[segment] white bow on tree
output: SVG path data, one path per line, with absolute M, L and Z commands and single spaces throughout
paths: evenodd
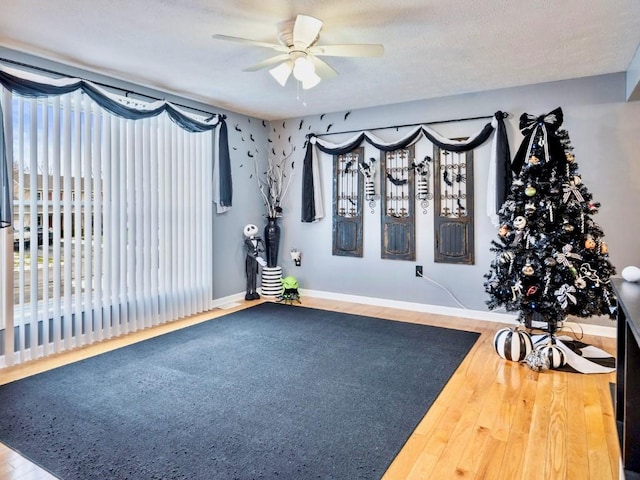
M 556 296 L 558 301 L 563 309 L 567 309 L 568 304 L 569 299 L 573 304 L 577 304 L 577 298 L 571 293 L 576 292 L 576 288 L 567 284 L 563 284 L 559 289 L 554 292 Z

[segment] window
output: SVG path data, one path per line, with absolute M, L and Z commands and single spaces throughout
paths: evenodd
M 14 262 L 13 275 L 14 291 L 11 299 L 17 361 L 22 361 L 183 317 L 209 308 L 212 292 L 212 187 L 213 131 L 190 133 L 176 125 L 166 114 L 139 120 L 129 120 L 113 116 L 80 91 L 46 99 L 23 98 L 1 89 L 8 154 L 13 161 Z

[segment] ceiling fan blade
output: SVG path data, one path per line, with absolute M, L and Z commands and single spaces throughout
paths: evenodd
M 314 55 L 323 56 L 352 57 L 381 57 L 384 53 L 384 49 L 383 45 L 375 44 L 347 44 L 343 45 L 317 45 L 309 48 L 309 52 Z
M 293 36 L 294 46 L 305 48 L 312 44 L 317 39 L 323 24 L 321 20 L 305 15 L 297 15 L 293 29 Z
M 312 55 L 308 55 L 307 58 L 313 63 L 315 70 L 316 74 L 323 79 L 329 79 L 334 77 L 338 75 L 337 71 L 327 63 L 320 59 Z
M 264 42 L 248 39 L 237 37 L 218 34 L 213 34 L 212 36 L 213 38 L 227 41 L 231 41 L 239 43 L 248 44 L 272 49 L 284 52 L 288 51 L 287 47 L 281 45 Z
M 251 72 L 259 70 L 264 68 L 269 67 L 281 62 L 286 61 L 290 58 L 288 54 L 281 54 L 266 59 L 250 67 L 243 69 L 243 71 L 247 72 Z

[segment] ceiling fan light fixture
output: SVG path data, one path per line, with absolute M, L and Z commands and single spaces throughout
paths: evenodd
M 303 89 L 306 90 L 310 89 L 314 87 L 320 83 L 321 79 L 320 75 L 319 77 L 314 71 L 311 76 L 310 74 L 308 77 L 301 81 Z
M 315 72 L 315 68 L 312 62 L 304 56 L 300 56 L 295 60 L 293 68 L 293 74 L 296 79 L 302 82 L 314 80 L 317 75 Z
M 284 87 L 287 81 L 293 70 L 292 62 L 288 61 L 283 63 L 269 70 L 269 72 L 274 79 L 282 86 Z

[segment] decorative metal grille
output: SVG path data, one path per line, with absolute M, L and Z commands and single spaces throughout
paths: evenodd
M 386 216 L 400 218 L 409 217 L 411 204 L 414 195 L 410 195 L 409 189 L 413 187 L 409 185 L 410 163 L 408 162 L 409 156 L 408 148 L 385 153 L 385 185 L 384 210 Z
M 435 199 L 434 208 L 435 212 L 434 219 L 435 250 L 434 261 L 441 263 L 451 263 L 474 264 L 474 226 L 473 217 L 474 213 L 473 198 L 473 152 L 450 152 L 434 147 L 436 161 L 434 169 L 434 187 Z
M 364 181 L 359 169 L 364 153 L 364 148 L 358 148 L 345 154 L 334 156 L 333 242 L 333 255 L 362 257 L 363 252 L 363 218 Z
M 446 151 L 441 151 L 440 162 L 440 170 L 442 177 L 440 184 L 440 217 L 458 218 L 467 216 L 467 170 L 466 155 L 463 153 L 454 153 Z
M 358 206 L 360 202 L 360 179 L 358 175 L 359 169 L 359 162 L 360 156 L 358 151 L 351 152 L 337 156 L 337 168 L 336 172 L 337 180 L 337 205 L 336 214 L 342 217 L 356 217 L 360 215 Z
M 414 149 L 412 145 L 410 148 L 383 153 L 381 162 L 384 173 L 381 183 L 382 209 L 381 207 L 382 220 L 381 257 L 389 259 L 410 260 L 415 260 L 415 225 L 414 221 L 415 199 L 414 172 Z

